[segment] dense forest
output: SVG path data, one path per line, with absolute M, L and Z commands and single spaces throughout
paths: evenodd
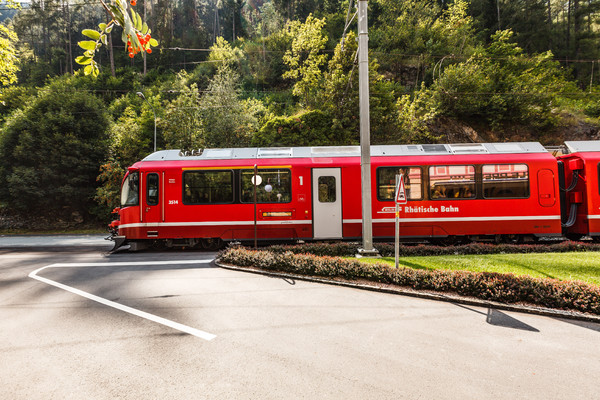
M 119 183 L 127 166 L 153 152 L 155 123 L 157 132 L 157 149 L 262 146 L 346 145 L 359 143 L 356 0 L 141 0 L 131 1 L 159 44 L 149 55 L 131 57 L 116 27 L 96 56 L 100 71 L 97 77 L 86 75 L 74 60 L 84 52 L 77 43 L 86 39 L 80 32 L 106 22 L 106 11 L 98 0 L 32 0 L 15 10 L 11 4 L 1 5 L 0 46 L 0 212 L 5 220 L 31 226 L 31 215 L 38 221 L 86 222 L 107 219 L 109 211 L 118 203 Z M 369 32 L 371 142 L 375 144 L 529 140 L 553 146 L 563 140 L 600 139 L 600 0 L 372 0 L 368 2 Z

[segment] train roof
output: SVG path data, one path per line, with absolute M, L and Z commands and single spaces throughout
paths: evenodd
M 585 152 L 600 152 L 600 141 L 596 140 L 597 141 L 566 141 L 565 143 L 570 153 Z
M 282 147 L 260 148 L 239 148 L 205 149 L 187 153 L 183 153 L 179 150 L 164 150 L 152 153 L 141 161 L 168 161 L 234 159 L 296 158 L 343 157 L 360 157 L 360 146 L 321 146 L 319 147 Z M 392 156 L 433 156 L 457 154 L 516 154 L 549 153 L 539 142 L 518 142 L 516 143 L 484 143 L 440 144 L 380 145 L 371 146 L 371 157 Z

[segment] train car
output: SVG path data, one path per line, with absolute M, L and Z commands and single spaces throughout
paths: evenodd
M 561 194 L 561 201 L 563 209 L 563 218 L 564 234 L 568 239 L 578 240 L 585 236 L 590 236 L 596 241 L 600 241 L 600 186 L 599 182 L 600 170 L 600 141 L 569 141 L 564 143 L 569 153 L 558 158 L 559 167 L 564 181 L 564 189 Z
M 150 244 L 215 247 L 225 241 L 241 241 L 358 240 L 362 234 L 360 147 L 356 146 L 335 147 L 257 148 L 211 149 L 188 155 L 175 150 L 158 151 L 130 167 L 123 181 L 119 219 L 112 223 L 116 245 L 129 243 L 137 247 Z M 394 191 L 396 174 L 402 174 L 408 203 L 401 207 L 400 235 L 405 239 L 427 240 L 447 243 L 464 239 L 518 240 L 562 235 L 557 161 L 538 142 L 520 143 L 458 144 L 371 146 L 372 215 L 374 240 L 389 240 L 394 237 Z

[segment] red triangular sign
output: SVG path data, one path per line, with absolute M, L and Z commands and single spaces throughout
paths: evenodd
M 403 175 L 401 173 L 398 186 L 396 189 L 396 203 L 401 204 L 406 204 L 407 202 L 404 185 Z

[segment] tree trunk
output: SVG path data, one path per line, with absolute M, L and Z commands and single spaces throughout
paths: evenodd
M 72 47 L 71 26 L 71 19 L 69 7 L 69 3 L 67 0 L 66 5 L 67 27 L 68 52 L 68 61 L 69 71 L 72 75 L 74 71 L 73 62 Z
M 499 0 L 496 1 L 497 5 L 497 16 L 498 26 L 498 30 L 501 30 L 501 24 L 500 11 L 500 7 Z

